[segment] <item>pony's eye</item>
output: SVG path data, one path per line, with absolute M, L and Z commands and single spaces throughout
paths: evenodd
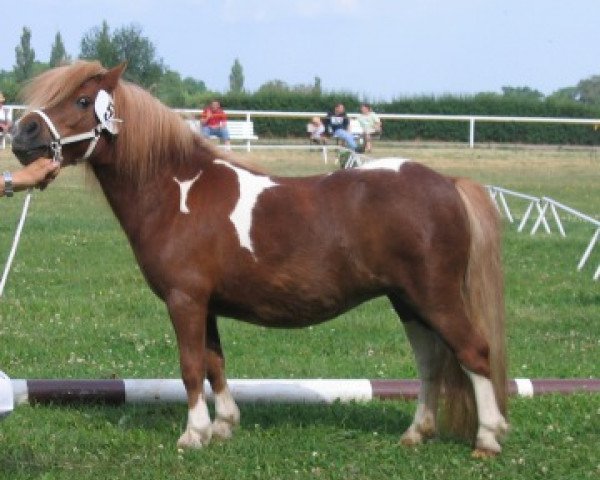
M 91 104 L 91 100 L 87 97 L 81 97 L 77 100 L 77 104 L 80 108 L 84 109 L 90 106 Z

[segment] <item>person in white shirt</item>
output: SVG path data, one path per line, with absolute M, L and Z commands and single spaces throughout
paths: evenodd
M 372 136 L 381 134 L 382 127 L 382 123 L 377 114 L 373 112 L 371 104 L 363 103 L 360 108 L 361 113 L 358 117 L 358 120 L 363 129 L 365 137 L 365 151 L 370 152 L 372 148 Z
M 325 128 L 320 117 L 315 116 L 311 120 L 307 127 L 307 131 L 309 135 L 311 142 L 319 144 L 322 144 L 326 142 L 326 139 L 324 138 Z

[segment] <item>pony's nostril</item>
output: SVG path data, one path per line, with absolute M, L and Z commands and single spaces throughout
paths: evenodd
M 39 133 L 40 127 L 37 121 L 31 121 L 29 122 L 28 122 L 24 129 L 25 134 L 29 137 L 33 137 L 37 135 Z

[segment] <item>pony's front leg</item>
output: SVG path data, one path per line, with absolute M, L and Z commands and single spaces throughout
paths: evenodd
M 186 429 L 177 442 L 177 447 L 194 448 L 201 448 L 210 442 L 212 434 L 211 422 L 203 390 L 205 369 L 206 314 L 207 316 L 206 303 L 199 301 L 180 291 L 176 290 L 170 293 L 167 300 L 167 304 L 178 342 L 182 379 L 187 393 L 188 403 L 188 417 Z
M 215 419 L 212 426 L 212 432 L 214 436 L 223 439 L 231 438 L 234 428 L 239 424 L 240 418 L 240 414 L 239 409 L 234 400 L 228 387 L 225 375 L 225 361 L 221 346 L 217 325 L 216 317 L 210 314 L 207 319 L 206 363 L 207 376 L 214 394 L 215 408 Z

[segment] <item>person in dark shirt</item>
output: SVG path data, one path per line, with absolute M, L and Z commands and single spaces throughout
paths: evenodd
M 334 110 L 327 113 L 325 120 L 325 127 L 328 134 L 335 138 L 339 138 L 343 140 L 348 148 L 353 151 L 356 151 L 357 147 L 357 143 L 353 136 L 349 131 L 349 119 L 345 111 L 345 106 L 340 103 L 334 106 Z

